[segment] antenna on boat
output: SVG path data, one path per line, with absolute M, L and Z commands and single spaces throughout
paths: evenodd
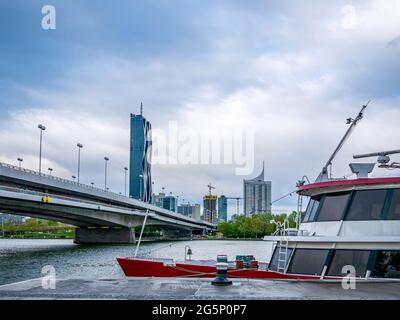
M 364 105 L 363 105 L 360 111 L 357 116 L 353 119 L 354 118 L 348 118 L 346 123 L 351 125 L 350 126 L 347 130 L 345 134 L 342 138 L 332 154 L 322 169 L 321 173 L 319 175 L 316 180 L 316 182 L 320 182 L 329 180 L 328 169 L 331 165 L 332 167 L 332 162 L 344 144 L 351 134 L 353 130 L 357 124 L 363 117 L 363 113 L 366 108 L 369 104 L 371 100 L 370 100 Z
M 386 151 L 371 153 L 358 155 L 354 155 L 353 158 L 356 159 L 372 157 L 378 157 L 377 161 L 380 165 L 379 164 L 379 168 L 394 169 L 400 169 L 400 163 L 398 162 L 393 162 L 389 165 L 390 159 L 389 155 L 395 154 L 399 154 L 400 150 L 389 150 L 391 151 Z

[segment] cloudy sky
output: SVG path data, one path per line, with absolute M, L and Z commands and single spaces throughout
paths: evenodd
M 356 115 L 361 105 L 371 99 L 371 103 L 358 127 L 335 161 L 333 174 L 340 177 L 349 173 L 348 165 L 353 154 L 399 148 L 400 134 L 400 0 L 326 1 L 189 1 L 185 0 L 113 1 L 88 0 L 70 1 L 2 0 L 0 8 L 0 161 L 15 164 L 17 157 L 24 157 L 24 167 L 38 169 L 39 131 L 36 124 L 43 123 L 47 128 L 44 138 L 44 168 L 53 167 L 55 175 L 68 178 L 77 173 L 77 142 L 83 143 L 81 181 L 102 186 L 105 154 L 110 158 L 110 188 L 116 192 L 124 191 L 124 168 L 129 162 L 129 113 L 139 113 L 140 101 L 144 103 L 144 114 L 156 129 L 166 133 L 171 120 L 182 130 L 201 137 L 207 131 L 217 139 L 223 132 L 254 132 L 254 171 L 248 176 L 235 175 L 236 164 L 155 164 L 152 169 L 156 192 L 162 188 L 192 202 L 200 202 L 208 181 L 216 186 L 216 192 L 232 196 L 242 196 L 242 180 L 258 174 L 265 159 L 267 179 L 273 181 L 273 200 L 293 190 L 297 180 L 304 174 L 314 180 L 346 128 L 345 119 Z M 50 3 L 56 8 L 56 30 L 42 30 L 42 6 Z M 296 197 L 289 197 L 276 204 L 279 210 L 295 206 Z M 230 212 L 235 211 L 235 203 L 231 203 Z

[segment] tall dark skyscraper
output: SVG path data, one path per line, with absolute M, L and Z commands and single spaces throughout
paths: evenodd
M 142 114 L 142 105 L 140 115 L 131 114 L 130 123 L 130 164 L 129 193 L 130 197 L 141 200 L 145 202 L 151 202 L 152 191 L 151 168 L 151 149 L 152 145 L 151 130 L 151 123 L 145 119 Z
M 218 199 L 218 220 L 227 222 L 227 198 L 225 195 L 221 195 Z

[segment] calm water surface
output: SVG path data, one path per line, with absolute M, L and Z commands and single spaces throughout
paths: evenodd
M 121 256 L 133 256 L 135 246 L 131 245 L 75 245 L 72 240 L 42 240 L 0 239 L 0 285 L 44 276 L 40 273 L 44 265 L 54 265 L 58 278 L 115 278 L 124 277 L 115 258 Z M 197 241 L 142 243 L 139 252 L 156 249 L 153 253 L 153 256 L 183 260 L 186 244 L 191 247 L 193 254 L 192 259 L 216 259 L 217 254 L 227 254 L 229 259 L 233 260 L 236 255 L 254 255 L 259 261 L 269 261 L 271 253 L 271 243 L 263 241 L 233 241 L 211 240 L 199 240 Z

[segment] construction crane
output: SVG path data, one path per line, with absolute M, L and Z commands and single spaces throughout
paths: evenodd
M 231 200 L 236 200 L 237 202 L 237 213 L 239 216 L 239 203 L 241 199 L 244 199 L 240 197 L 226 197 L 226 199 Z
M 344 144 L 351 134 L 353 130 L 357 124 L 363 117 L 363 113 L 366 108 L 370 102 L 368 100 L 367 104 L 363 105 L 360 111 L 356 117 L 357 118 L 348 118 L 346 123 L 351 125 L 350 126 L 334 151 L 322 169 L 321 173 L 319 175 L 316 180 L 316 182 L 320 182 L 329 180 L 328 172 L 328 168 L 332 166 L 332 162 Z
M 216 188 L 212 186 L 211 183 L 211 181 L 207 186 L 209 190 L 209 195 L 212 195 L 212 189 L 214 189 Z

